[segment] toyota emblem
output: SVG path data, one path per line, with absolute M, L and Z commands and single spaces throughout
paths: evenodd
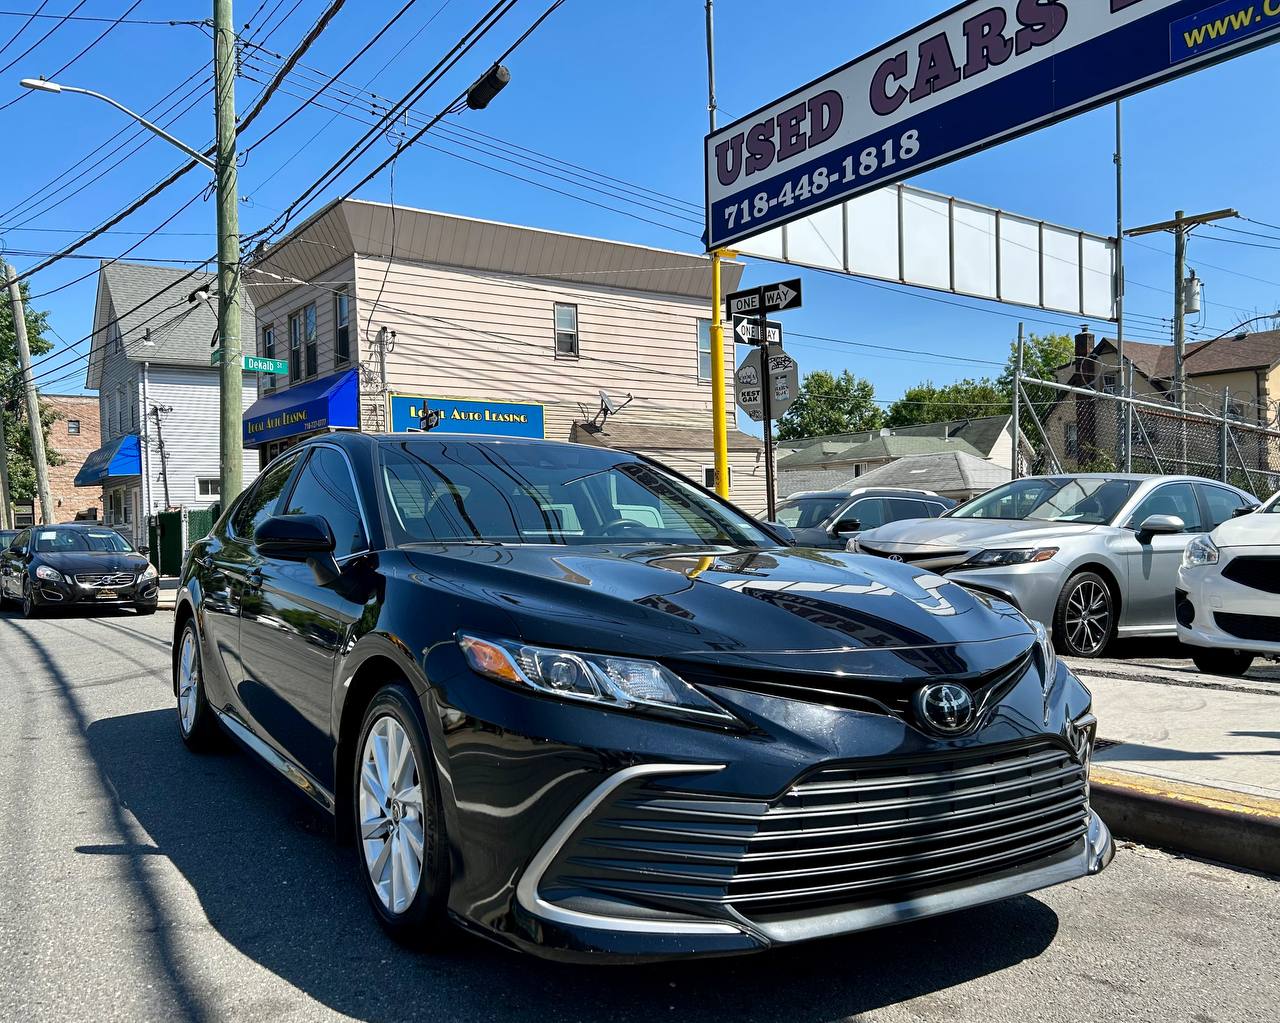
M 932 729 L 941 734 L 959 734 L 972 725 L 976 715 L 976 708 L 973 697 L 965 687 L 954 683 L 942 683 L 923 686 L 915 696 L 915 705 L 919 718 Z
M 902 556 L 897 554 L 892 554 L 888 556 L 888 560 L 899 563 L 903 562 Z

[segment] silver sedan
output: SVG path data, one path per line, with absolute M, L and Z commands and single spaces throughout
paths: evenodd
M 1023 478 L 1003 485 L 937 519 L 904 521 L 869 530 L 848 543 L 851 551 L 903 561 L 945 576 L 951 581 L 1006 599 L 1049 630 L 1059 650 L 1072 656 L 1099 657 L 1116 636 L 1175 636 L 1174 593 L 1182 554 L 1192 537 L 1258 505 L 1254 497 L 1232 486 L 1195 477 L 1116 474 L 1081 474 Z

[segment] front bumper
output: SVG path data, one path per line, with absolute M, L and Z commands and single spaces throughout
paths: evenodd
M 1232 548 L 1223 550 L 1224 559 L 1219 565 L 1188 568 L 1180 567 L 1175 606 L 1178 639 L 1191 646 L 1216 649 L 1249 651 L 1254 653 L 1280 656 L 1280 599 L 1274 594 L 1247 586 L 1224 577 L 1221 571 L 1229 562 Z M 1239 635 L 1223 627 L 1224 622 L 1247 635 Z
M 1087 769 L 1072 745 L 1070 723 L 1088 710 L 1089 695 L 1064 666 L 1048 688 L 1031 669 L 974 736 L 949 740 L 930 737 L 899 717 L 722 690 L 713 693 L 751 726 L 746 733 L 691 726 L 528 696 L 460 671 L 436 687 L 431 739 L 446 751 L 442 786 L 455 866 L 449 908 L 460 922 L 504 943 L 553 959 L 626 961 L 739 953 L 863 930 L 987 903 L 1101 871 L 1114 855 L 1110 832 L 1088 805 Z
M 158 579 L 153 578 L 118 586 L 101 587 L 82 583 L 64 576 L 62 581 L 32 579 L 32 593 L 35 604 L 46 607 L 73 606 L 82 608 L 88 606 L 157 606 L 159 587 Z
M 1014 605 L 1030 620 L 1041 623 L 1051 634 L 1056 605 L 1065 581 L 1064 567 L 1051 559 L 1044 562 L 1003 567 L 971 569 L 956 568 L 944 573 L 945 578 L 960 585 L 1001 597 Z

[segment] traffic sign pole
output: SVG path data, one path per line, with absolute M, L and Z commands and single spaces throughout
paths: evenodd
M 765 468 L 767 520 L 773 522 L 776 514 L 776 503 L 774 469 L 774 450 L 772 424 L 772 384 L 769 347 L 767 341 L 767 318 L 762 302 L 758 319 L 758 329 L 761 349 L 762 383 L 761 401 L 763 416 L 763 431 L 765 450 Z

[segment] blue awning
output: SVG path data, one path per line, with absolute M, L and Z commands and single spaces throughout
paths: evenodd
M 244 446 L 254 448 L 268 442 L 328 428 L 355 428 L 359 426 L 358 370 L 351 370 L 306 382 L 259 398 L 243 415 Z
M 138 434 L 129 434 L 116 439 L 91 453 L 75 477 L 74 486 L 79 487 L 97 486 L 113 478 L 141 475 L 141 464 L 139 438 Z

